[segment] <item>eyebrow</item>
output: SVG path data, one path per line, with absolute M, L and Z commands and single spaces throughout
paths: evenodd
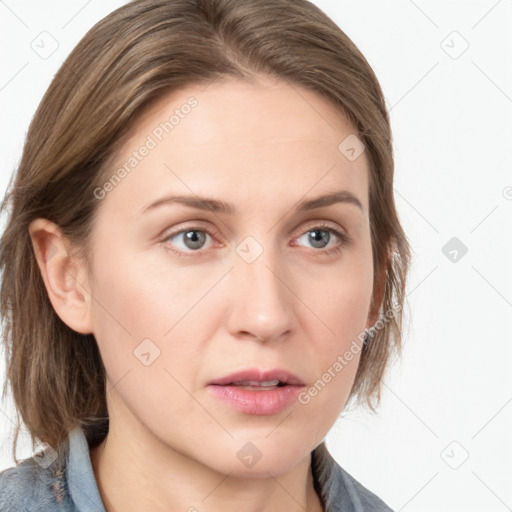
M 179 204 L 206 211 L 221 213 L 232 215 L 237 212 L 233 204 L 210 198 L 202 197 L 195 195 L 173 195 L 164 197 L 143 208 L 140 213 L 147 212 L 163 205 L 174 204 Z M 364 211 L 362 204 L 358 198 L 350 192 L 345 190 L 341 190 L 333 193 L 326 194 L 310 199 L 301 201 L 294 209 L 299 212 L 304 212 L 338 203 L 343 203 L 355 205 L 362 211 Z

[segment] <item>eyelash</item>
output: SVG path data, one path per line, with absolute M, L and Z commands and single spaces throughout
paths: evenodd
M 327 256 L 338 254 L 343 249 L 352 243 L 352 238 L 345 233 L 339 230 L 334 228 L 329 224 L 325 222 L 322 222 L 318 225 L 316 225 L 308 229 L 297 238 L 299 238 L 307 233 L 318 230 L 325 231 L 335 235 L 340 241 L 338 245 L 332 248 L 325 250 L 319 249 L 315 251 Z M 192 231 L 205 232 L 213 238 L 215 238 L 215 233 L 209 229 L 193 225 L 165 235 L 162 240 L 162 243 L 179 234 L 186 233 Z M 166 247 L 167 250 L 171 251 L 181 257 L 187 257 L 192 256 L 196 253 L 200 253 L 201 249 L 194 251 L 184 251 Z

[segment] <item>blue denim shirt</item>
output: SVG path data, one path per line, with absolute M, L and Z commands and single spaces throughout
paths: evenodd
M 0 472 L 0 512 L 105 512 L 93 471 L 88 444 L 83 431 L 78 427 L 69 433 L 68 441 L 56 452 L 50 448 L 36 461 L 34 457 L 20 461 L 18 465 Z M 312 452 L 312 470 L 315 487 L 324 507 L 324 512 L 393 512 L 385 503 L 339 466 L 329 453 L 324 442 Z M 51 456 L 58 457 L 52 461 Z

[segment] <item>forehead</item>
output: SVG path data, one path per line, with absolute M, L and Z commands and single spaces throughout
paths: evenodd
M 149 133 L 159 129 L 155 122 L 165 123 L 171 119 L 173 137 L 166 137 L 167 141 L 172 144 L 173 140 L 179 139 L 180 144 L 199 145 L 216 144 L 220 142 L 227 142 L 240 145 L 261 143 L 267 145 L 274 139 L 276 143 L 291 140 L 306 139 L 310 142 L 320 142 L 338 147 L 340 134 L 355 133 L 355 129 L 343 113 L 328 100 L 317 93 L 298 85 L 279 79 L 261 77 L 250 82 L 229 78 L 218 78 L 209 84 L 193 84 L 164 96 L 146 110 L 132 132 Z M 187 106 L 192 103 L 196 103 L 191 109 Z M 226 136 L 230 136 L 229 141 L 224 140 Z
M 228 79 L 219 79 L 209 84 L 195 84 L 171 93 L 152 105 L 139 117 L 128 138 L 110 169 L 112 173 L 124 166 L 127 176 L 111 195 L 119 199 L 122 195 L 138 205 L 165 189 L 178 193 L 227 196 L 242 201 L 258 194 L 264 198 L 285 191 L 298 199 L 311 189 L 311 196 L 344 188 L 358 194 L 365 210 L 367 209 L 367 163 L 365 154 L 351 161 L 343 152 L 344 142 L 355 136 L 355 129 L 343 114 L 326 99 L 314 92 L 282 80 L 265 79 L 252 83 Z

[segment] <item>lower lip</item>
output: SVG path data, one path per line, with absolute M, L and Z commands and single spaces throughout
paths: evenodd
M 278 414 L 293 404 L 296 400 L 303 386 L 293 385 L 288 385 L 269 390 L 249 390 L 231 385 L 209 385 L 208 388 L 210 392 L 232 407 L 247 414 L 258 415 L 269 415 Z

